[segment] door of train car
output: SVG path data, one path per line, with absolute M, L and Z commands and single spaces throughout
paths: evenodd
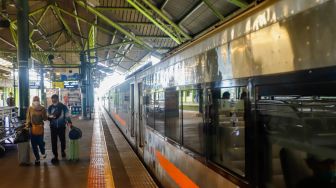
M 135 109 L 134 104 L 134 93 L 135 89 L 134 88 L 134 84 L 131 84 L 130 88 L 131 86 L 130 93 L 131 91 L 130 95 L 131 97 L 130 101 L 131 99 L 130 104 L 130 111 L 131 117 L 130 115 L 131 121 L 130 126 L 131 124 L 130 130 L 131 128 L 130 132 L 131 130 L 131 136 L 134 137 L 134 123 L 135 125 L 134 117 L 134 113 L 135 115 L 134 110 L 135 112 L 134 107 Z
M 138 132 L 136 134 L 137 138 L 137 142 L 138 142 L 137 146 L 142 149 L 144 145 L 144 135 L 143 118 L 143 96 L 142 87 L 142 83 L 138 83 L 138 116 L 138 120 L 137 118 L 138 124 L 137 122 L 138 127 L 137 128 Z

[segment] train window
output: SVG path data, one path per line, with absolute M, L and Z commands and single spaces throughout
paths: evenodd
M 205 130 L 203 119 L 203 103 L 202 90 L 194 89 L 184 90 L 181 92 L 181 96 L 183 112 L 183 144 L 185 147 L 195 151 L 202 154 L 204 153 L 205 137 Z
M 149 93 L 144 97 L 146 97 L 145 110 L 145 114 L 146 112 L 145 116 L 146 124 L 151 127 L 154 128 L 154 93 Z
M 156 130 L 163 135 L 165 135 L 165 95 L 164 97 L 165 93 L 163 92 L 156 92 L 155 95 L 154 111 L 155 121 L 155 130 Z
M 209 118 L 209 156 L 210 160 L 239 174 L 245 177 L 245 103 L 247 96 L 246 87 L 233 87 L 231 88 L 218 88 L 209 90 L 209 104 L 208 108 Z
M 257 107 L 260 125 L 263 129 L 264 141 L 264 154 L 263 158 L 264 174 L 263 176 L 265 184 L 275 188 L 290 187 L 300 188 L 315 187 L 336 187 L 336 104 L 336 96 L 316 96 L 312 95 L 308 96 L 292 95 L 264 95 L 260 94 L 257 103 Z M 315 87 L 312 91 L 320 92 L 324 89 Z M 267 90 L 268 94 L 272 89 L 260 87 L 259 90 Z M 301 87 L 295 87 L 292 89 L 297 89 Z
M 172 88 L 170 88 L 166 90 L 165 95 L 165 122 L 166 120 L 165 132 L 166 136 L 180 143 L 181 139 L 181 121 L 180 117 L 181 111 L 181 105 L 178 90 L 177 92 L 176 87 Z

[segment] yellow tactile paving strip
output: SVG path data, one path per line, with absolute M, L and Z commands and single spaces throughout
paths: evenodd
M 102 126 L 100 121 L 99 114 L 99 108 L 96 108 L 96 111 L 94 119 L 93 129 L 92 144 L 90 158 L 90 163 L 88 177 L 88 188 L 113 188 L 115 187 L 113 179 L 113 176 L 110 164 L 106 143 Z
M 134 188 L 156 188 L 158 187 L 137 156 L 122 134 L 116 126 L 112 121 L 106 112 L 102 109 L 101 108 L 101 112 L 105 118 L 106 121 L 111 134 L 115 143 L 120 156 L 124 166 L 127 174 L 130 180 L 131 186 Z

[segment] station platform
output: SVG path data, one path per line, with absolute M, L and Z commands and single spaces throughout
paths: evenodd
M 10 145 L 6 147 L 6 155 L 0 158 L 1 163 L 0 174 L 1 178 L 0 183 L 0 187 L 12 187 L 57 188 L 61 187 L 65 188 L 69 187 L 74 188 L 97 187 L 95 188 L 106 187 L 110 188 L 117 187 L 158 187 L 155 182 L 119 130 L 107 114 L 100 107 L 96 107 L 94 116 L 92 120 L 85 120 L 73 119 L 73 124 L 82 130 L 83 135 L 80 141 L 80 160 L 77 162 L 71 162 L 66 159 L 62 159 L 58 165 L 54 165 L 50 162 L 52 157 L 50 133 L 49 127 L 45 127 L 45 137 L 47 158 L 41 161 L 41 165 L 36 167 L 33 163 L 34 157 L 31 151 L 31 166 L 19 166 L 18 162 L 16 145 Z M 67 149 L 68 147 L 68 139 L 67 141 Z

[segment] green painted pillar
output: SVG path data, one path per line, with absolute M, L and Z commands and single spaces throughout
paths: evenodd
M 25 119 L 27 109 L 29 106 L 29 76 L 28 59 L 30 58 L 29 49 L 29 25 L 28 18 L 29 6 L 27 0 L 16 0 L 17 16 L 17 33 L 18 41 L 17 54 L 19 74 L 19 116 L 21 120 Z

